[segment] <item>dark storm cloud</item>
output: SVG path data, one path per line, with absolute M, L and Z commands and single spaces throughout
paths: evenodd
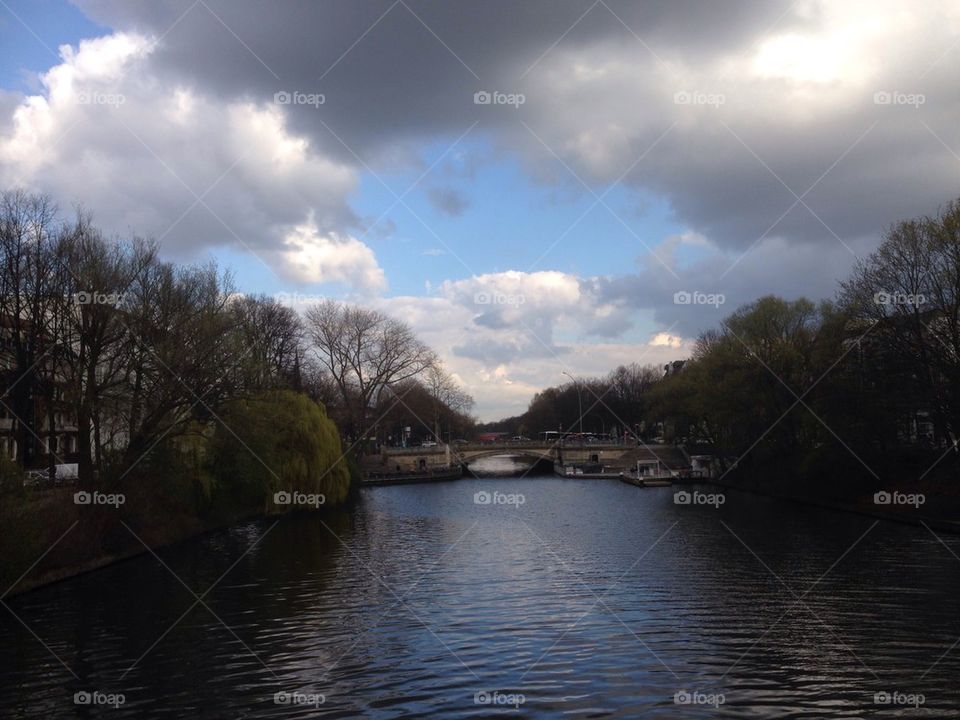
M 947 5 L 754 2 L 489 1 L 485 2 L 408 1 L 248 3 L 225 0 L 131 3 L 114 0 L 83 0 L 79 5 L 104 25 L 162 37 L 150 63 L 155 73 L 214 97 L 270 102 L 277 92 L 324 93 L 323 105 L 285 105 L 289 128 L 310 138 L 315 151 L 361 169 L 416 161 L 424 143 L 451 142 L 476 122 L 475 134 L 516 155 L 536 181 L 566 186 L 589 197 L 613 182 L 667 199 L 678 221 L 733 255 L 774 242 L 812 264 L 804 285 L 813 294 L 831 286 L 847 261 L 815 266 L 817 254 L 853 258 L 842 246 L 865 251 L 891 221 L 929 212 L 959 192 L 956 177 L 960 139 L 956 118 L 960 97 L 954 76 L 958 19 Z M 721 278 L 722 270 L 701 267 L 701 284 L 723 282 L 749 298 L 768 285 L 791 287 L 790 266 L 768 261 L 765 273 L 747 274 L 748 262 Z M 523 105 L 473 104 L 476 91 L 524 94 Z M 877 102 L 876 94 L 892 91 L 921 94 L 925 102 L 911 106 Z M 682 101 L 685 93 L 715 95 L 723 99 L 713 106 Z M 809 36 L 809 45 L 766 47 L 771 38 L 802 43 Z M 655 302 L 659 318 L 670 319 L 678 310 Z
M 724 3 L 723 9 L 698 2 L 608 2 L 609 8 L 582 0 L 497 0 L 482 2 L 300 1 L 275 4 L 214 0 L 199 4 L 184 0 L 132 4 L 115 0 L 81 0 L 80 6 L 99 21 L 114 27 L 163 37 L 154 62 L 178 80 L 188 79 L 208 92 L 231 98 L 244 95 L 267 100 L 279 91 L 323 92 L 327 102 L 319 114 L 309 107 L 291 108 L 293 128 L 313 134 L 330 152 L 352 155 L 325 131 L 324 123 L 359 154 L 369 157 L 396 150 L 396 142 L 461 132 L 478 118 L 472 95 L 480 89 L 520 92 L 527 81 L 521 77 L 534 63 L 548 61 L 560 36 L 566 49 L 613 41 L 628 47 L 638 46 L 631 30 L 647 37 L 668 57 L 700 57 L 721 47 L 746 43 L 790 7 L 790 3 L 759 0 Z M 488 113 L 483 124 L 504 124 L 513 119 Z M 648 63 L 656 63 L 654 54 L 647 53 Z

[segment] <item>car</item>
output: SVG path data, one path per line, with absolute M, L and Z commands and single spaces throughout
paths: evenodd
M 469 441 L 465 439 L 461 438 L 460 438 L 453 440 L 454 444 L 460 445 L 464 445 L 469 443 Z
M 421 443 L 421 447 L 436 447 L 437 445 L 438 444 L 434 441 L 430 440 L 426 440 Z
M 531 439 L 525 436 L 519 435 L 518 436 L 514 436 L 511 438 L 511 442 L 529 442 L 530 440 Z

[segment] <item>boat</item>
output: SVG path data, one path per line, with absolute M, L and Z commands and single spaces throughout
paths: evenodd
M 639 487 L 664 487 L 672 485 L 677 473 L 663 465 L 662 461 L 657 460 L 653 461 L 638 461 L 636 470 L 626 470 L 620 473 L 620 481 Z
M 580 479 L 603 479 L 618 478 L 621 472 L 616 469 L 608 469 L 598 464 L 594 464 L 572 465 L 574 464 L 563 465 L 559 463 L 554 463 L 554 470 L 556 474 L 566 477 L 574 477 Z

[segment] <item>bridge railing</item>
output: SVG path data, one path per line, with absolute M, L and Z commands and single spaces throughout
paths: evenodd
M 564 441 L 514 441 L 451 443 L 449 447 L 452 452 L 467 450 L 485 450 L 498 449 L 511 450 L 534 449 L 541 450 L 555 448 L 614 448 L 631 447 L 637 443 L 633 441 L 624 442 L 620 441 Z M 431 447 L 381 447 L 379 452 L 388 454 L 405 455 L 446 452 L 446 444 L 439 444 Z

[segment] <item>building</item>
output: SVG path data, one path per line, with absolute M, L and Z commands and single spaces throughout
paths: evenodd
M 0 318 L 0 380 L 5 391 L 0 398 L 0 453 L 28 469 L 47 468 L 52 455 L 55 464 L 68 464 L 77 462 L 78 444 L 78 428 L 69 398 L 69 389 L 62 366 L 57 367 L 56 354 L 43 347 L 36 349 L 35 356 L 39 358 L 32 367 L 32 373 L 36 379 L 29 391 L 28 412 L 24 413 L 25 417 L 17 417 L 12 406 L 11 389 L 24 381 L 23 373 L 18 370 L 15 355 L 15 327 L 9 318 Z
M 681 372 L 687 361 L 685 360 L 677 360 L 666 364 L 664 367 L 664 377 L 669 377 L 677 374 Z

